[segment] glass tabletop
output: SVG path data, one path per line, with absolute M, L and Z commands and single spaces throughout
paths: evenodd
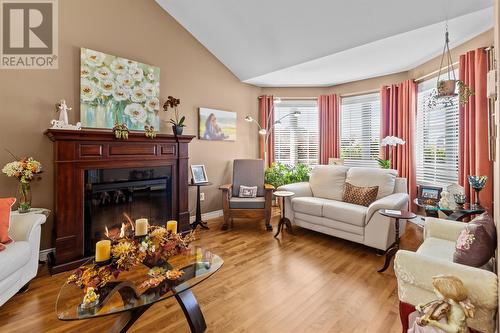
M 219 270 L 224 261 L 218 256 L 207 250 L 199 247 L 190 247 L 185 254 L 177 255 L 169 259 L 167 264 L 160 265 L 167 270 L 176 269 L 182 270 L 184 274 L 178 279 L 174 281 L 166 280 L 155 287 L 147 288 L 143 283 L 151 277 L 147 275 L 151 267 L 141 264 L 119 274 L 118 278 L 112 280 L 100 289 L 103 303 L 91 308 L 85 308 L 81 306 L 82 301 L 85 294 L 84 290 L 76 285 L 65 283 L 59 293 L 56 304 L 56 312 L 59 320 L 76 320 L 102 316 L 118 313 L 154 303 L 176 295 L 193 287 L 206 279 Z M 92 264 L 94 259 L 83 265 Z
M 457 205 L 453 208 L 440 206 L 439 203 L 433 204 L 429 203 L 425 203 L 417 199 L 414 200 L 414 201 L 416 205 L 425 209 L 428 211 L 434 211 L 453 212 L 476 213 L 481 213 L 485 211 L 485 209 L 481 206 L 469 203 L 466 203 L 462 205 Z

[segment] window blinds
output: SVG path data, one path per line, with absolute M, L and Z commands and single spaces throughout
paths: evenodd
M 380 145 L 380 93 L 371 93 L 362 95 L 342 98 L 341 121 L 341 135 L 340 144 L 341 156 L 344 160 L 345 165 L 352 166 L 378 167 L 378 163 L 375 159 L 379 157 Z
M 274 108 L 274 121 L 284 118 L 275 126 L 274 133 L 274 145 L 275 161 L 286 164 L 293 165 L 300 163 L 308 165 L 314 165 L 318 164 L 319 158 L 319 114 L 316 100 L 282 100 L 282 103 L 275 103 Z M 300 111 L 301 115 L 295 115 L 285 116 L 295 111 Z
M 433 99 L 431 95 L 435 90 L 437 79 L 433 79 L 424 82 L 418 85 L 418 102 L 417 111 L 416 144 L 417 183 L 422 184 L 431 184 L 445 186 L 457 182 L 458 178 L 459 132 L 459 120 L 458 97 L 451 98 L 446 101 Z M 433 106 L 431 101 L 435 101 Z

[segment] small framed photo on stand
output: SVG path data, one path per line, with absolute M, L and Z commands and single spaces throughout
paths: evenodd
M 206 172 L 205 165 L 191 165 L 192 183 L 193 184 L 200 184 L 207 183 L 208 181 L 207 173 Z

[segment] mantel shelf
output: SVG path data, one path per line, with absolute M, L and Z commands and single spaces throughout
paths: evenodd
M 129 136 L 128 140 L 116 139 L 111 130 L 88 129 L 78 130 L 48 129 L 43 133 L 53 141 L 104 141 L 129 142 L 177 142 L 188 143 L 196 136 L 190 135 L 183 135 L 177 136 L 170 134 L 157 133 L 157 137 L 152 139 L 145 136 L 144 132 L 134 131 L 129 132 Z

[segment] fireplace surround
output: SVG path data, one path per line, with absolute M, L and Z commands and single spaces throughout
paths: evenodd
M 190 231 L 188 203 L 188 143 L 195 137 L 186 135 L 178 136 L 159 134 L 153 139 L 146 138 L 144 134 L 139 132 L 131 132 L 128 140 L 117 140 L 111 131 L 97 130 L 86 130 L 78 131 L 49 129 L 45 133 L 54 143 L 55 185 L 55 217 L 53 234 L 55 235 L 55 254 L 49 256 L 49 266 L 52 274 L 78 267 L 92 255 L 93 242 L 99 237 L 99 229 L 89 229 L 85 222 L 90 218 L 97 217 L 109 228 L 115 227 L 123 219 L 122 214 L 126 213 L 133 220 L 149 213 L 154 216 L 144 216 L 163 223 L 168 219 L 177 219 L 180 232 Z M 113 201 L 118 209 L 109 209 L 107 214 L 113 214 L 113 217 L 100 217 L 97 208 L 110 208 Z M 147 208 L 148 199 L 153 206 Z M 131 203 L 140 203 L 140 207 Z

